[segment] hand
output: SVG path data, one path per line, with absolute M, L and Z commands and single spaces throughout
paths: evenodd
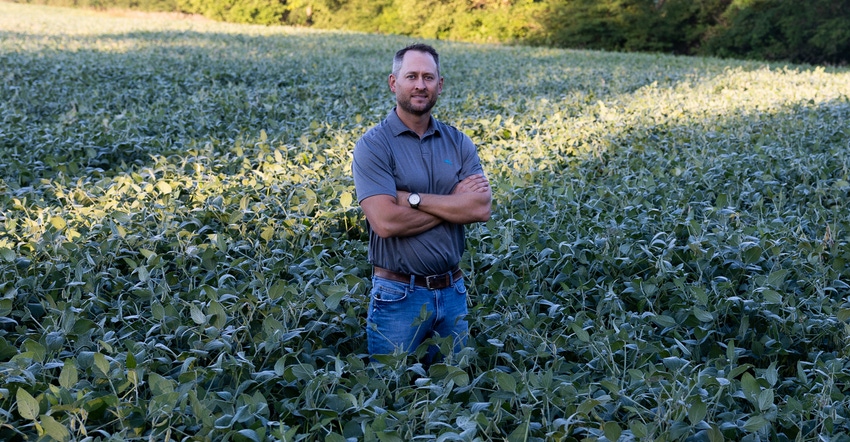
M 483 174 L 477 174 L 476 175 L 472 175 L 460 181 L 455 187 L 452 192 L 452 194 L 467 193 L 484 193 L 490 191 L 489 181 Z

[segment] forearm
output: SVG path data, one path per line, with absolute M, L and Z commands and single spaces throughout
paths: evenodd
M 388 237 L 400 237 L 413 236 L 424 232 L 442 223 L 443 219 L 430 213 L 423 211 L 410 208 L 406 200 L 399 200 L 396 206 L 397 210 L 393 210 L 389 217 L 385 217 L 385 232 Z
M 379 236 L 384 238 L 413 236 L 426 231 L 442 223 L 443 220 L 431 214 L 410 208 L 406 199 L 397 198 L 386 195 L 378 195 L 362 201 L 361 205 L 373 231 Z
M 420 194 L 421 200 L 418 210 L 431 215 L 447 222 L 464 225 L 476 222 L 481 222 L 489 220 L 491 212 L 491 193 L 487 192 L 470 192 L 446 195 L 428 194 Z
M 398 190 L 395 196 L 385 194 L 372 196 L 361 201 L 361 205 L 373 231 L 382 238 L 413 236 L 424 232 L 445 222 L 462 225 L 489 220 L 491 213 L 491 193 L 489 182 L 482 173 L 462 179 L 448 195 L 432 194 L 420 194 L 421 200 L 417 208 L 411 207 L 408 201 L 411 192 Z
M 417 210 L 430 214 L 446 222 L 463 225 L 478 222 L 483 222 L 489 220 L 491 213 L 492 195 L 489 182 L 484 174 L 475 174 L 467 177 L 460 181 L 448 195 L 434 194 L 420 194 L 421 200 Z M 398 201 L 403 205 L 411 193 L 403 191 L 398 191 Z

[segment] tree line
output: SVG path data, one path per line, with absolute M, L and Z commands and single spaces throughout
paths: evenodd
M 81 7 L 118 8 L 198 14 L 220 21 L 274 25 L 288 25 L 407 35 L 418 38 L 520 44 L 615 51 L 661 52 L 682 55 L 700 55 L 817 64 L 846 64 L 850 59 L 850 0 L 466 0 L 15 0 L 19 2 Z

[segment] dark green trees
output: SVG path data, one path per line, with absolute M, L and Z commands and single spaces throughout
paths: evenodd
M 149 10 L 175 10 L 202 15 L 221 21 L 266 24 L 277 24 L 407 35 L 412 37 L 480 42 L 497 42 L 620 51 L 646 51 L 690 55 L 704 55 L 821 64 L 844 64 L 850 61 L 850 0 L 469 0 L 20 0 L 26 2 L 101 8 L 116 7 Z

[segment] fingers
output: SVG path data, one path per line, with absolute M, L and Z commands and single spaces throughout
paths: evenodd
M 453 193 L 478 192 L 487 192 L 489 189 L 489 182 L 485 176 L 480 174 L 472 175 L 462 180 L 457 184 Z

